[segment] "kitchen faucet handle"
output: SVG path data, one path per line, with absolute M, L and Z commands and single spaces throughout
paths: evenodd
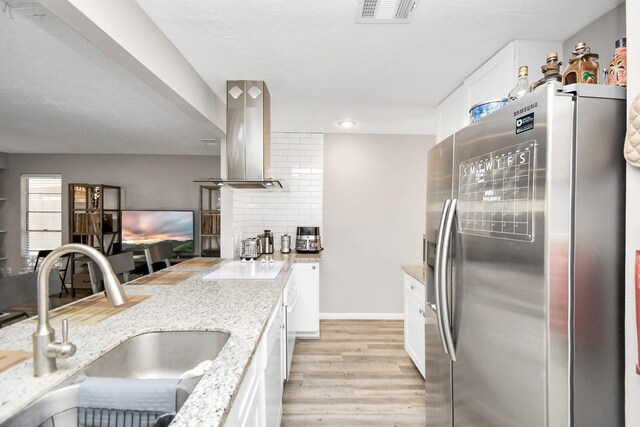
M 68 320 L 62 320 L 62 338 L 61 342 L 53 342 L 47 345 L 45 353 L 48 357 L 52 357 L 64 359 L 72 356 L 76 353 L 77 347 L 72 343 L 68 341 Z
M 68 319 L 66 319 L 62 321 L 62 343 L 64 343 L 68 342 L 68 334 L 69 324 Z

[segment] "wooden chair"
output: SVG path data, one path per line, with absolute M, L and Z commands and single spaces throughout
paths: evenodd
M 20 274 L 0 279 L 0 310 L 3 314 L 0 317 L 0 328 L 5 323 L 24 317 L 29 317 L 29 314 L 20 306 L 37 300 L 37 272 L 29 272 L 31 273 Z M 61 280 L 60 274 L 57 268 L 53 268 L 50 273 L 49 282 L 49 296 L 58 295 Z M 52 302 L 49 302 L 50 307 Z
M 129 273 L 135 269 L 134 257 L 132 252 L 124 252 L 122 253 L 109 256 L 107 258 L 115 274 L 118 275 L 122 274 L 125 283 L 130 281 Z M 90 261 L 88 264 L 88 268 L 91 282 L 92 290 L 94 294 L 101 291 L 104 288 L 102 283 L 103 277 L 101 271 L 94 261 Z
M 70 259 L 71 254 L 67 254 L 60 257 L 61 266 L 58 271 L 61 281 L 61 285 L 59 295 L 61 298 L 63 292 L 69 293 L 65 283 L 66 281 L 66 276 L 69 265 Z M 53 250 L 41 250 L 37 252 L 36 261 L 34 265 L 33 272 L 36 272 L 38 267 L 39 262 L 48 256 Z
M 160 242 L 160 243 L 145 249 L 145 256 L 149 273 L 153 273 L 155 270 L 153 264 L 158 263 L 164 261 L 166 267 L 171 267 L 171 258 L 175 256 L 171 244 L 168 242 Z

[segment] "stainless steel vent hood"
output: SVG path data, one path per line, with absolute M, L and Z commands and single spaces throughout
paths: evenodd
M 202 178 L 194 182 L 204 182 L 220 186 L 228 185 L 235 188 L 250 189 L 264 189 L 283 188 L 281 181 L 270 179 L 270 96 L 266 84 L 262 81 L 227 81 L 227 107 L 226 142 L 227 178 Z

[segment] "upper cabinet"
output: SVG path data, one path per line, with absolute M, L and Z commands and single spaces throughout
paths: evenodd
M 442 140 L 469 124 L 469 110 L 473 105 L 493 99 L 506 98 L 508 93 L 516 84 L 518 66 L 529 66 L 529 82 L 532 83 L 542 78 L 541 65 L 545 63 L 547 52 L 557 51 L 562 57 L 562 41 L 540 41 L 516 40 L 511 42 L 478 68 L 475 72 L 468 76 L 460 86 L 439 104 L 436 111 L 437 117 L 437 128 L 436 132 L 437 142 Z
M 461 85 L 444 100 L 438 106 L 436 111 L 437 119 L 436 139 L 438 142 L 467 125 L 469 121 L 468 116 L 460 113 L 465 110 L 467 104 L 464 85 Z

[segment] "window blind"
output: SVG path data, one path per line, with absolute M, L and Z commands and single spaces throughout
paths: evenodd
M 23 256 L 27 257 L 27 265 L 34 263 L 38 250 L 49 250 L 60 246 L 62 241 L 62 180 L 60 175 L 22 175 L 21 179 L 22 195 L 22 248 Z

